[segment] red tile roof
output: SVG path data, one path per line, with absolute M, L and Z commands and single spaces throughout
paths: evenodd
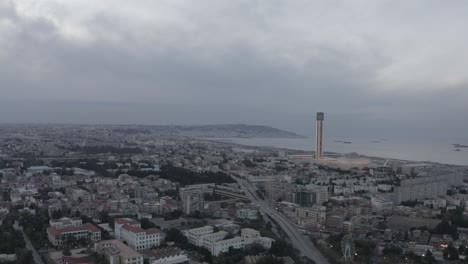
M 93 262 L 91 258 L 89 257 L 79 257 L 63 256 L 62 260 L 63 260 L 64 263 L 71 264 L 92 264 Z
M 152 228 L 145 230 L 139 227 L 136 227 L 126 224 L 122 226 L 122 228 L 131 232 L 136 233 L 146 233 L 148 235 L 156 234 L 160 232 L 161 231 L 155 228 Z
M 151 229 L 147 229 L 146 232 L 148 235 L 153 234 L 161 233 L 159 232 L 161 231 L 155 228 L 149 228 Z
M 134 233 L 140 233 L 145 232 L 145 230 L 141 228 L 132 226 L 127 224 L 124 224 L 122 228 Z
M 185 252 L 179 248 L 175 247 L 168 247 L 164 248 L 150 250 L 146 250 L 141 253 L 151 259 L 160 260 L 158 259 L 164 258 L 185 254 Z
M 71 226 L 59 229 L 57 229 L 53 227 L 48 227 L 47 230 L 51 235 L 57 237 L 61 235 L 63 233 L 73 232 L 82 231 L 86 230 L 93 233 L 98 232 L 100 232 L 100 229 L 93 225 L 89 223 L 86 223 L 80 226 Z

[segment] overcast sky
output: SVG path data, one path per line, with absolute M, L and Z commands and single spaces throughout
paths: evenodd
M 0 0 L 0 122 L 132 123 L 161 124 L 245 123 L 270 125 L 306 134 L 312 130 L 316 111 L 325 111 L 328 132 L 335 134 L 394 135 L 416 134 L 462 136 L 468 134 L 468 2 L 464 0 L 442 1 L 408 0 L 330 0 L 324 1 L 302 0 L 140 0 L 136 1 L 122 0 Z

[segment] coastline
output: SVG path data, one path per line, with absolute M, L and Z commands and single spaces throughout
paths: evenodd
M 203 140 L 220 143 L 227 144 L 238 147 L 247 147 L 253 149 L 272 151 L 283 151 L 292 152 L 295 154 L 310 155 L 314 155 L 313 146 L 306 146 L 302 145 L 298 148 L 294 146 L 278 146 L 281 145 L 285 145 L 284 143 L 278 144 L 265 144 L 264 140 L 279 142 L 295 140 L 300 140 L 302 139 L 280 138 L 251 138 L 247 139 L 243 138 L 198 138 L 199 140 Z M 379 163 L 383 163 L 388 160 L 405 162 L 406 163 L 421 163 L 443 165 L 458 167 L 468 167 L 468 158 L 465 160 L 466 164 L 462 164 L 433 160 L 429 160 L 414 158 L 403 158 L 390 155 L 370 155 L 355 151 L 348 151 L 344 152 L 340 151 L 327 151 L 325 148 L 324 155 L 331 157 L 346 157 L 351 154 L 356 155 L 361 158 L 367 158 L 373 162 Z M 349 148 L 353 149 L 353 144 L 342 144 Z M 380 143 L 374 143 L 368 140 L 368 143 L 377 145 Z M 311 142 L 311 138 L 304 138 L 309 142 Z M 385 140 L 385 142 L 390 142 L 389 140 Z M 467 153 L 458 153 L 462 155 Z

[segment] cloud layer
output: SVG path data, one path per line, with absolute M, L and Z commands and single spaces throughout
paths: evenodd
M 200 122 L 264 122 L 283 127 L 293 125 L 287 118 L 300 122 L 320 109 L 344 124 L 353 118 L 361 127 L 370 122 L 406 127 L 428 127 L 438 131 L 444 128 L 434 126 L 434 120 L 452 128 L 463 129 L 468 121 L 464 114 L 468 112 L 468 38 L 465 33 L 468 20 L 465 11 L 468 7 L 465 1 L 373 1 L 348 1 L 344 0 L 316 1 L 244 0 L 236 1 L 214 0 L 188 1 L 182 0 L 102 1 L 30 0 L 7 0 L 0 2 L 0 81 L 1 101 L 28 109 L 27 102 L 50 104 L 57 102 L 77 102 L 102 105 L 95 110 L 102 119 L 89 121 L 104 122 L 109 119 L 118 121 L 118 115 L 112 116 L 110 104 L 134 105 L 133 109 L 145 109 L 153 104 L 154 111 L 167 112 L 164 121 L 172 119 L 170 113 L 181 112 L 174 117 L 174 123 L 193 123 L 195 109 L 200 109 Z M 86 116 L 80 106 L 66 115 L 44 116 L 52 122 L 60 122 L 83 116 L 76 121 L 86 122 Z M 135 116 L 128 119 L 144 123 L 162 121 L 145 117 L 145 110 L 135 111 Z M 0 121 L 9 122 L 15 115 L 0 115 Z M 25 116 L 17 116 L 21 121 L 30 121 Z M 276 114 L 283 122 L 272 118 Z

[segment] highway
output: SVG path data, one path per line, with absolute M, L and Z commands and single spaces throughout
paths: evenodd
M 249 183 L 247 181 L 234 176 L 231 176 L 235 179 L 246 194 L 252 201 L 258 204 L 262 213 L 266 214 L 276 221 L 277 223 L 288 236 L 290 239 L 293 246 L 299 250 L 303 256 L 305 256 L 316 262 L 318 264 L 329 264 L 328 260 L 321 254 L 309 238 L 310 237 L 305 237 L 302 233 L 298 231 L 295 224 L 273 208 L 269 203 L 259 198 L 254 187 Z

